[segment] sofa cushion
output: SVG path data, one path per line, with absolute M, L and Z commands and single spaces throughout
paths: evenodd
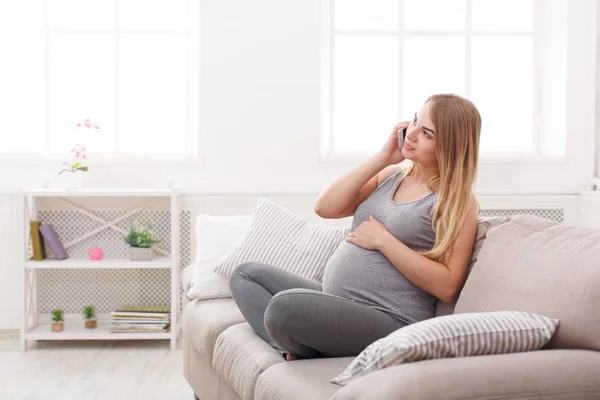
M 198 398 L 201 399 L 239 400 L 239 396 L 231 389 L 229 385 L 195 348 L 191 343 L 190 339 L 187 335 L 183 335 L 181 344 L 182 344 L 184 363 L 184 376 Z M 175 397 L 173 394 L 170 398 Z
M 473 270 L 465 284 L 456 306 L 455 313 L 480 312 L 511 310 L 531 312 L 560 320 L 560 324 L 547 348 L 576 348 L 600 350 L 600 314 L 597 309 L 600 302 L 600 230 L 567 226 L 549 220 L 527 215 L 518 215 L 510 218 L 508 222 L 489 230 Z
M 199 299 L 232 297 L 228 294 L 227 279 L 225 286 L 211 278 L 210 273 L 218 276 L 212 270 L 232 249 L 236 242 L 252 219 L 251 215 L 214 216 L 207 214 L 199 214 L 196 219 L 196 252 L 190 286 L 187 290 L 187 296 L 191 299 Z
M 232 298 L 226 299 L 200 300 L 193 300 L 184 308 L 182 316 L 182 330 L 190 339 L 192 344 L 201 355 L 210 363 L 212 363 L 214 350 L 217 337 L 224 331 L 231 326 L 245 322 L 245 319 Z
M 280 353 L 272 347 L 256 334 L 247 322 L 232 326 L 224 331 L 217 339 L 214 351 L 213 366 L 230 384 L 242 399 L 249 400 L 254 399 L 254 392 L 257 379 L 263 372 L 273 365 L 286 362 Z
M 227 255 L 213 270 L 217 273 L 229 277 L 237 266 L 244 262 L 252 261 L 266 263 L 286 270 L 316 281 L 321 282 L 327 261 L 350 232 L 351 228 L 341 228 L 319 224 L 311 224 L 305 219 L 284 207 L 263 197 L 259 197 L 252 221 L 234 247 Z
M 262 400 L 306 400 L 329 399 L 336 391 L 341 390 L 340 386 L 328 382 L 329 377 L 344 370 L 348 364 L 352 361 L 353 357 L 340 357 L 336 358 L 329 358 L 307 359 L 281 363 L 273 366 L 260 375 L 256 384 L 255 398 Z
M 191 282 L 189 291 L 187 293 L 187 297 L 191 299 L 205 300 L 223 298 L 232 298 L 232 294 L 229 287 L 229 278 L 223 276 L 214 272 L 213 270 L 194 270 L 194 274 Z
M 432 318 L 405 326 L 372 343 L 358 355 L 342 373 L 331 379 L 332 383 L 344 385 L 353 380 L 377 370 L 401 364 L 428 359 L 462 357 L 532 351 L 541 349 L 550 339 L 560 321 L 531 313 L 509 311 L 456 314 Z
M 500 217 L 480 217 L 478 220 L 478 226 L 475 243 L 474 245 L 465 280 L 467 279 L 473 267 L 477 260 L 478 254 L 483 244 L 489 230 L 490 229 L 508 221 L 508 218 Z M 435 316 L 441 316 L 453 314 L 457 301 L 460 295 L 460 292 L 451 303 L 445 303 L 441 300 L 437 300 L 436 307 Z
M 343 387 L 332 396 L 332 400 L 426 399 L 442 399 L 446 400 L 471 399 L 535 399 L 588 400 L 600 398 L 600 353 L 586 350 L 542 350 L 530 352 L 420 361 L 391 367 L 368 374 Z

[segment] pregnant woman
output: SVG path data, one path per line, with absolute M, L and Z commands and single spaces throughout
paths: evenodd
M 249 261 L 238 265 L 231 276 L 229 285 L 235 301 L 241 312 L 256 333 L 277 350 L 289 361 L 301 358 L 356 356 L 371 343 L 406 325 L 434 317 L 436 301 L 452 302 L 464 282 L 477 231 L 478 207 L 473 191 L 477 173 L 481 118 L 473 103 L 457 95 L 441 94 L 430 96 L 411 121 L 397 123 L 380 152 L 336 181 L 319 196 L 314 205 L 315 212 L 321 217 L 331 219 L 353 216 L 351 233 L 338 247 L 326 265 L 322 284 L 268 264 Z M 402 141 L 402 132 L 405 127 L 407 136 Z

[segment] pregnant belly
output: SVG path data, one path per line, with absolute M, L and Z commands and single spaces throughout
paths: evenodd
M 342 297 L 368 305 L 383 311 L 406 323 L 410 323 L 434 317 L 436 298 L 421 289 L 405 278 L 383 254 L 376 250 L 368 250 L 344 241 L 335 251 L 326 265 L 323 278 L 322 287 L 324 292 Z
M 351 243 L 343 242 L 332 255 L 325 268 L 322 285 L 324 292 L 367 303 L 374 304 L 375 299 L 389 290 L 397 289 L 398 278 L 402 276 L 382 253 L 377 250 L 368 250 Z

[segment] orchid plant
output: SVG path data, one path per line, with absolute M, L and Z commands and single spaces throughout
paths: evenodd
M 72 157 L 70 162 L 65 162 L 60 165 L 64 167 L 59 173 L 67 172 L 88 171 L 88 166 L 84 165 L 85 160 L 87 160 L 86 147 L 81 146 L 78 142 L 75 147 L 71 149 L 71 155 Z M 91 122 L 89 118 L 86 118 L 83 122 L 76 124 L 76 127 L 80 127 L 85 126 L 88 130 L 93 129 L 101 129 L 95 123 Z
M 86 148 L 81 146 L 77 143 L 76 147 L 71 149 L 72 158 L 70 163 L 65 161 L 62 165 L 65 167 L 58 173 L 60 174 L 64 172 L 88 171 L 88 166 L 83 165 L 83 161 L 87 159 Z

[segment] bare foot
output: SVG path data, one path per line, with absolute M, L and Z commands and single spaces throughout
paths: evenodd
M 286 358 L 287 361 L 291 361 L 299 359 L 298 358 L 298 357 L 290 353 L 287 353 Z

